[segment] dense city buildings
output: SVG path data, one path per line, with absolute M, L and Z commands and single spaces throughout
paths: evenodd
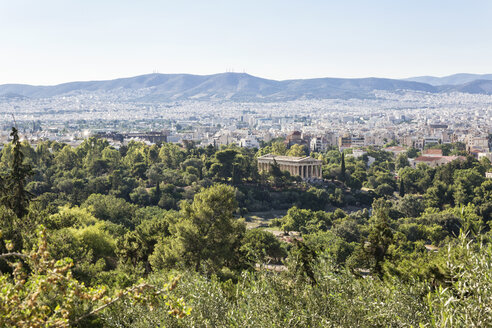
M 3 98 L 0 102 L 0 144 L 8 142 L 10 127 L 16 122 L 22 137 L 35 144 L 40 140 L 55 140 L 76 146 L 80 141 L 92 135 L 106 136 L 116 146 L 124 145 L 132 140 L 139 140 L 150 143 L 168 142 L 181 143 L 189 141 L 202 146 L 212 145 L 217 147 L 234 144 L 242 147 L 257 148 L 263 143 L 278 138 L 285 141 L 287 149 L 296 144 L 315 152 L 323 152 L 333 146 L 341 150 L 350 148 L 399 146 L 388 150 L 397 154 L 410 147 L 424 149 L 436 144 L 463 143 L 470 154 L 483 157 L 490 153 L 490 135 L 492 131 L 492 95 L 462 93 L 436 94 L 413 91 L 395 93 L 384 91 L 374 91 L 374 97 L 369 99 L 312 99 L 275 102 L 196 101 L 156 102 L 141 102 L 134 100 L 138 93 L 145 94 L 145 90 L 120 90 L 108 92 L 84 92 L 48 98 Z

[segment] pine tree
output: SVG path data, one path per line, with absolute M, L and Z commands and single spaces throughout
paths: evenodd
M 373 202 L 373 216 L 371 219 L 371 223 L 368 237 L 367 238 L 367 246 L 365 246 L 366 253 L 371 257 L 374 262 L 374 272 L 382 279 L 383 271 L 382 265 L 387 256 L 387 254 L 389 247 L 393 242 L 393 234 L 389 222 L 390 221 L 389 214 L 390 207 L 389 203 L 384 201 L 384 199 L 378 199 Z
M 30 165 L 24 164 L 24 155 L 21 149 L 22 145 L 19 139 L 17 128 L 13 127 L 10 136 L 12 137 L 13 153 L 10 171 L 4 181 L 5 188 L 0 202 L 12 210 L 16 214 L 18 218 L 22 218 L 27 214 L 28 210 L 27 210 L 31 196 L 31 194 L 25 190 L 25 186 L 26 178 L 32 174 L 32 170 Z

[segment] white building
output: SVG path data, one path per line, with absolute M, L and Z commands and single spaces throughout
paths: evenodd
M 310 150 L 314 152 L 326 152 L 326 151 L 328 148 L 328 143 L 326 139 L 322 137 L 318 136 L 311 139 L 310 144 Z
M 240 147 L 249 148 L 259 148 L 259 143 L 257 139 L 253 136 L 249 135 L 249 136 L 240 139 L 239 144 Z

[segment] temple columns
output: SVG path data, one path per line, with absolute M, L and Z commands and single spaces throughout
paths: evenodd
M 287 171 L 293 176 L 299 176 L 304 179 L 315 178 L 322 178 L 322 167 L 318 164 L 311 163 L 307 164 L 299 163 L 284 163 L 279 165 L 282 171 Z M 268 172 L 270 168 L 270 163 L 266 162 L 258 162 L 258 168 L 259 172 Z

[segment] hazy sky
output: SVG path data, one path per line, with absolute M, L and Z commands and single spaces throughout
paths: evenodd
M 150 73 L 156 70 L 161 73 L 179 73 L 210 74 L 231 70 L 274 79 L 321 77 L 364 77 L 371 76 L 400 78 L 421 75 L 447 75 L 459 72 L 492 73 L 492 0 L 366 0 L 304 0 L 292 1 L 284 0 L 164 1 L 128 0 L 0 0 L 0 83 L 54 84 L 68 81 L 108 79 Z

